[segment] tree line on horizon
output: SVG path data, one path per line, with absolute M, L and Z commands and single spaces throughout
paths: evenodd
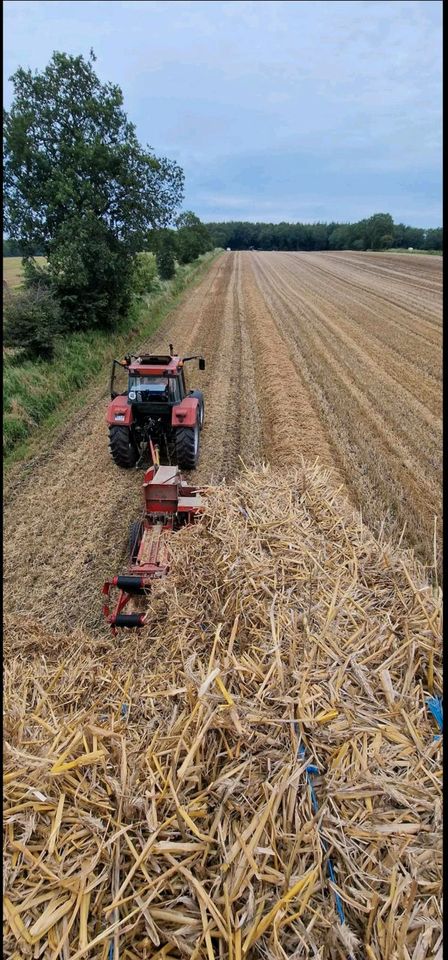
M 443 227 L 425 229 L 394 222 L 390 214 L 375 214 L 371 217 L 353 223 L 323 222 L 312 223 L 288 222 L 272 223 L 241 221 L 231 221 L 202 223 L 196 215 L 188 210 L 177 219 L 175 228 L 153 229 L 147 233 L 141 248 L 155 252 L 159 247 L 161 260 L 165 257 L 184 263 L 213 248 L 276 250 L 300 251 L 353 249 L 358 250 L 406 249 L 443 251 Z M 23 256 L 23 246 L 17 239 L 3 238 L 3 257 Z M 36 241 L 32 252 L 33 256 L 45 256 L 45 246 Z
M 387 213 L 377 213 L 370 217 L 353 223 L 298 223 L 283 222 L 275 224 L 271 223 L 241 221 L 211 222 L 205 223 L 214 246 L 236 250 L 247 250 L 251 248 L 262 250 L 295 251 L 340 250 L 350 249 L 359 251 L 410 248 L 424 250 L 443 250 L 443 227 L 426 229 L 406 225 L 402 223 L 395 224 L 391 215 Z

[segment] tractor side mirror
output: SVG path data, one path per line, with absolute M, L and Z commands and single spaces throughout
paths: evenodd
M 204 369 L 205 371 L 205 359 L 201 357 L 200 359 L 199 357 L 199 370 L 203 371 Z

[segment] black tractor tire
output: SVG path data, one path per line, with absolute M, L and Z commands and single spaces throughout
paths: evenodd
M 198 412 L 199 410 L 199 427 L 201 431 L 204 423 L 205 412 L 204 401 L 204 397 L 202 391 L 198 390 L 193 390 L 190 395 L 193 397 L 198 399 L 199 403 Z
M 129 533 L 129 556 L 131 562 L 135 562 L 140 544 L 141 536 L 142 521 L 138 520 L 131 523 Z
M 126 426 L 117 426 L 113 425 L 109 427 L 109 448 L 113 459 L 117 466 L 127 469 L 134 467 L 138 459 L 138 450 L 133 440 L 130 428 Z
M 176 429 L 176 454 L 177 466 L 182 470 L 195 470 L 199 460 L 200 432 L 198 420 L 194 427 L 181 427 Z

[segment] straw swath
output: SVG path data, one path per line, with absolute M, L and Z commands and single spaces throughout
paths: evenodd
M 176 535 L 172 574 L 149 595 L 148 625 L 137 637 L 48 633 L 42 625 L 6 620 L 4 691 L 4 956 L 10 958 L 217 960 L 317 958 L 321 960 L 433 960 L 441 957 L 441 735 L 431 707 L 441 694 L 441 596 L 409 554 L 372 536 L 332 487 L 328 475 L 316 465 L 303 465 L 295 471 L 244 471 L 233 484 L 208 490 L 206 514 L 201 524 Z

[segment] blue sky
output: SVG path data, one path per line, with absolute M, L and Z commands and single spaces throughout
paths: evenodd
M 159 153 L 177 160 L 186 172 L 185 209 L 192 209 L 204 220 L 237 219 L 279 221 L 356 220 L 376 212 L 390 212 L 395 220 L 418 226 L 438 226 L 441 222 L 441 107 L 442 3 L 437 0 L 197 0 L 8 0 L 4 4 L 4 95 L 7 108 L 13 91 L 8 79 L 17 66 L 43 69 L 54 49 L 87 55 L 92 46 L 97 56 L 96 70 L 102 79 L 120 84 L 128 116 L 136 125 L 139 139 Z

